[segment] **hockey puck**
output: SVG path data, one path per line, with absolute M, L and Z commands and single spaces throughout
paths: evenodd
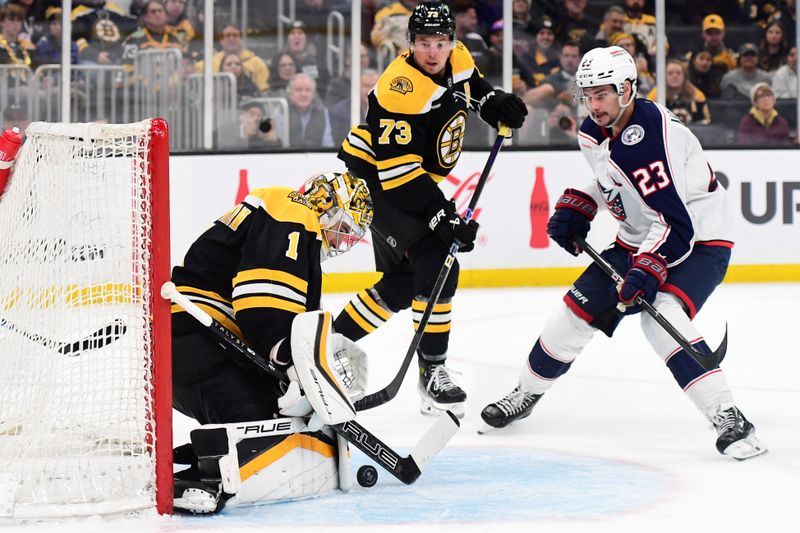
M 377 470 L 374 466 L 368 465 L 363 465 L 358 469 L 357 474 L 357 481 L 360 486 L 368 488 L 374 486 L 377 482 L 378 478 L 378 474 Z

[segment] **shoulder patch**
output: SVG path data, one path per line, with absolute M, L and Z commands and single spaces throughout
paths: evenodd
M 306 197 L 302 194 L 296 191 L 291 191 L 288 195 L 288 197 L 292 202 L 300 204 L 310 209 L 312 208 Z
M 390 81 L 389 88 L 391 91 L 395 91 L 404 94 L 410 93 L 414 90 L 412 81 L 404 76 L 397 76 Z
M 644 128 L 638 124 L 634 124 L 626 128 L 621 135 L 621 139 L 622 143 L 628 146 L 637 144 L 644 139 L 645 133 Z

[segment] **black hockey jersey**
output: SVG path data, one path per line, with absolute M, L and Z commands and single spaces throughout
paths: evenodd
M 301 194 L 289 188 L 275 187 L 254 190 L 241 202 L 220 218 L 191 245 L 181 266 L 174 267 L 172 278 L 178 290 L 247 343 L 258 353 L 265 354 L 280 340 L 289 335 L 292 321 L 297 314 L 318 309 L 320 304 L 321 280 L 320 255 L 322 237 L 318 218 Z M 176 333 L 203 328 L 178 306 L 172 305 L 173 327 Z
M 378 185 L 399 205 L 410 212 L 424 213 L 434 201 L 440 202 L 443 196 L 436 185 L 446 177 L 456 164 L 461 152 L 467 121 L 467 112 L 470 102 L 480 100 L 493 89 L 475 66 L 472 56 L 462 43 L 458 42 L 450 55 L 442 79 L 431 77 L 418 67 L 409 51 L 402 53 L 387 68 L 370 94 L 366 123 L 353 127 L 343 143 L 338 157 L 344 161 L 349 169 L 367 181 L 371 189 Z

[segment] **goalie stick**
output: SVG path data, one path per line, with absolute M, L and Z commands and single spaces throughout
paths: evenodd
M 397 394 L 420 342 L 433 310 L 451 270 L 456 254 L 461 243 L 455 240 L 452 244 L 441 269 L 404 359 L 398 372 L 394 378 L 385 388 L 365 396 L 353 404 L 358 411 L 370 409 L 384 404 L 394 398 Z M 471 220 L 479 197 L 486 182 L 490 171 L 505 139 L 511 135 L 511 129 L 502 123 L 495 141 L 464 216 L 466 223 Z
M 403 483 L 408 484 L 414 483 L 431 460 L 444 446 L 456 432 L 460 424 L 455 415 L 448 411 L 441 415 L 416 445 L 410 454 L 403 457 L 354 420 L 329 426 L 338 434 Z M 287 377 L 266 358 L 258 354 L 222 325 L 176 289 L 174 283 L 168 282 L 161 287 L 161 296 L 179 306 L 263 371 L 283 384 L 287 384 Z
M 80 355 L 84 352 L 99 349 L 115 341 L 125 334 L 127 328 L 124 322 L 118 318 L 111 323 L 78 340 L 62 342 L 46 337 L 38 333 L 33 333 L 18 326 L 4 318 L 0 318 L 0 326 L 29 340 L 65 355 L 72 357 Z
M 680 346 L 685 351 L 699 364 L 706 370 L 712 370 L 718 368 L 725 356 L 727 348 L 727 324 L 723 339 L 717 350 L 709 354 L 704 354 L 694 348 L 691 344 L 653 305 L 637 296 L 636 303 L 642 307 Z M 590 245 L 581 236 L 575 236 L 572 241 L 586 252 L 598 266 L 618 284 L 622 283 L 624 278 L 614 270 L 613 266 L 609 263 Z

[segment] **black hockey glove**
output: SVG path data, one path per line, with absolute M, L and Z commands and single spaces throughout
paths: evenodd
M 577 189 L 567 188 L 557 202 L 555 207 L 555 211 L 548 221 L 547 234 L 560 246 L 576 257 L 580 253 L 580 249 L 572 242 L 572 238 L 577 235 L 586 238 L 590 228 L 590 224 L 597 212 L 597 205 L 593 198 L 586 193 Z
M 476 221 L 472 220 L 467 222 L 460 216 L 456 210 L 455 202 L 451 200 L 438 205 L 428 213 L 427 218 L 429 228 L 441 238 L 445 243 L 450 244 L 456 239 L 459 243 L 459 252 L 470 252 L 474 247 L 474 243 L 479 225 Z
M 523 124 L 528 111 L 526 106 L 520 98 L 512 93 L 507 93 L 501 90 L 496 89 L 485 96 L 482 100 L 479 107 L 479 112 L 482 119 L 491 126 L 497 129 L 500 122 L 514 129 L 520 128 Z
M 635 256 L 632 267 L 627 273 L 619 290 L 619 300 L 628 306 L 634 305 L 637 297 L 641 297 L 645 301 L 652 303 L 657 293 L 665 282 L 667 278 L 667 266 L 665 260 L 659 255 L 648 253 L 643 253 Z

